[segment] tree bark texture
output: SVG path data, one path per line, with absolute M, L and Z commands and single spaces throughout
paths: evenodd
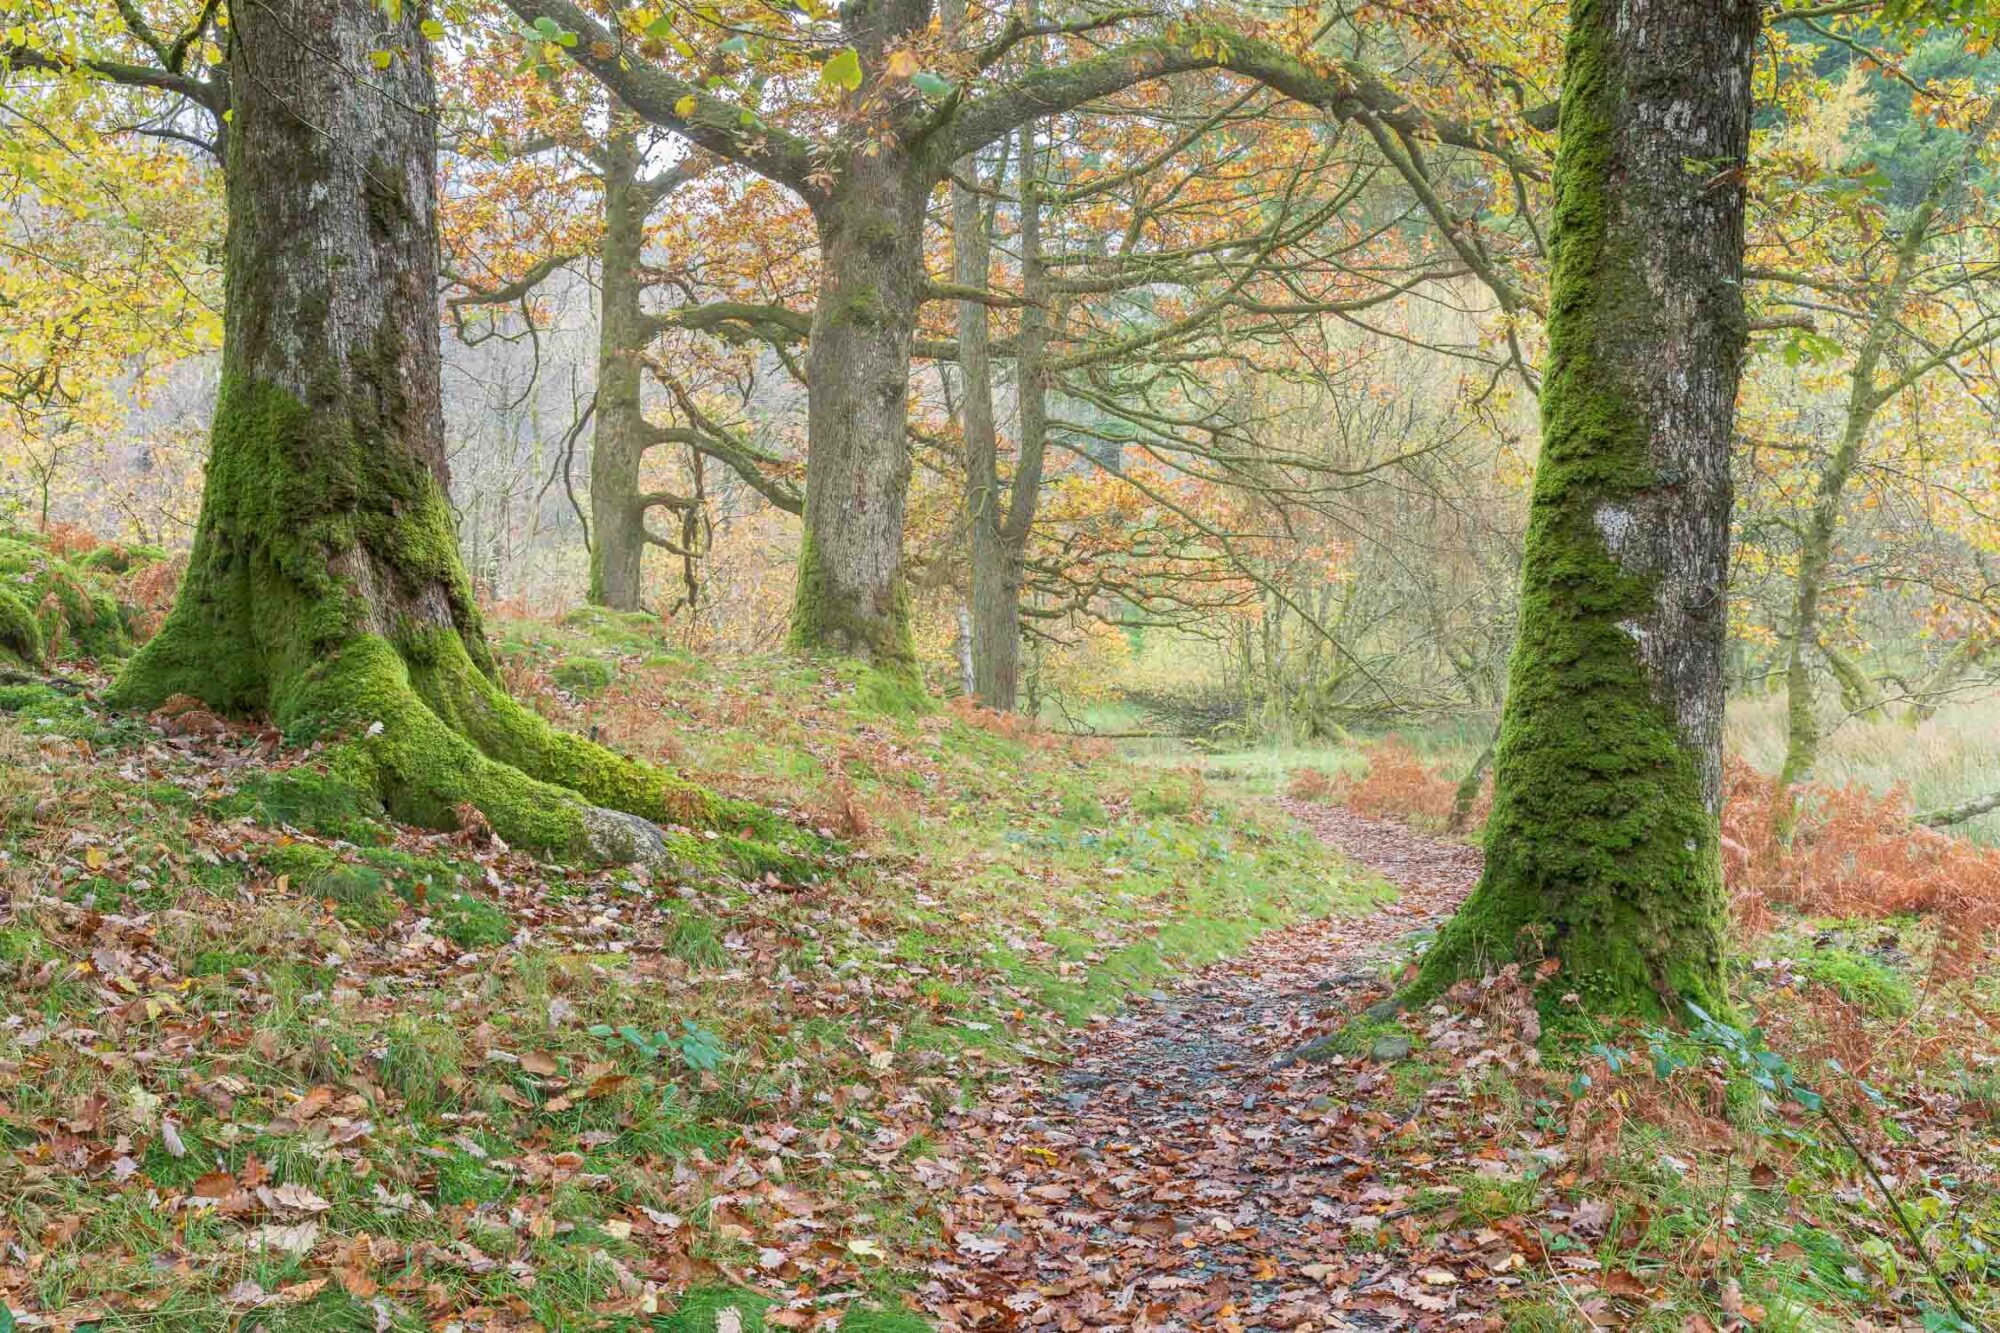
M 1548 990 L 1577 993 L 1588 1011 L 1680 1014 L 1686 1001 L 1722 1006 L 1724 902 L 1718 853 L 1726 574 L 1731 503 L 1730 446 L 1746 323 L 1741 294 L 1745 163 L 1759 6 L 1752 0 L 1580 0 L 1572 6 L 1561 99 L 1549 367 L 1542 400 L 1543 430 L 1524 556 L 1520 632 L 1510 669 L 1483 879 L 1428 955 L 1412 995 L 1435 994 L 1456 978 L 1507 963 L 1559 958 L 1563 969 Z

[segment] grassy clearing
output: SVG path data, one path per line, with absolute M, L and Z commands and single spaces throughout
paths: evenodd
M 1306 836 L 1193 775 L 1136 768 L 993 717 L 918 711 L 858 675 L 774 659 L 724 671 L 671 649 L 639 620 L 588 612 L 567 624 L 503 623 L 496 634 L 512 685 L 559 721 L 823 830 L 848 849 L 820 883 L 740 882 L 708 872 L 670 883 L 539 863 L 473 832 L 439 836 L 388 824 L 301 753 L 269 754 L 253 731 L 170 739 L 77 695 L 18 685 L 0 698 L 0 1293 L 22 1322 L 148 1329 L 521 1327 L 800 1328 L 830 1321 L 897 1332 L 918 1326 L 906 1300 L 960 1181 L 938 1150 L 938 1122 L 993 1080 L 1055 1057 L 1068 1027 L 1271 926 L 1365 904 L 1377 890 L 1347 878 Z

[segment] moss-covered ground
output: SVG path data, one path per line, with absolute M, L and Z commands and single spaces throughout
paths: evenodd
M 952 1204 L 937 1188 L 941 1120 L 992 1083 L 1052 1060 L 1070 1026 L 1276 925 L 1368 904 L 1375 894 L 1262 803 L 1221 798 L 1187 774 L 1139 769 L 1005 721 L 934 708 L 850 668 L 780 659 L 721 669 L 677 651 L 644 619 L 587 611 L 564 623 L 500 623 L 492 636 L 509 686 L 559 727 L 661 762 L 834 848 L 816 882 L 690 856 L 685 875 L 580 868 L 508 848 L 478 824 L 447 835 L 394 824 L 316 748 L 282 748 L 254 722 L 210 732 L 111 712 L 97 698 L 105 676 L 65 662 L 66 685 L 0 685 L 0 1304 L 74 1327 L 170 1329 L 667 1328 L 920 1328 L 911 1296 Z

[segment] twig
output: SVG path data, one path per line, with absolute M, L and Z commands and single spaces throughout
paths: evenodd
M 1982 1326 L 1973 1321 L 1957 1295 L 1941 1274 L 1920 1235 L 1911 1222 L 1898 1199 L 1883 1180 L 1870 1159 L 1861 1149 L 1829 1101 L 1821 1105 L 1821 1113 L 1850 1152 L 1854 1154 L 1869 1178 L 1887 1201 L 1899 1224 L 1915 1249 L 1927 1272 L 1962 1324 L 1967 1327 L 1976 1329 Z

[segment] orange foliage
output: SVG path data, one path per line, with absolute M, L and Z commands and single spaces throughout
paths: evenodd
M 156 633 L 170 610 L 187 564 L 186 554 L 139 565 L 117 579 L 116 595 L 120 603 L 130 609 L 130 624 L 135 641 L 144 642 Z
M 90 552 L 103 543 L 89 530 L 73 524 L 58 522 L 49 525 L 44 534 L 50 552 L 66 561 Z
M 1440 829 L 1449 819 L 1458 784 L 1456 779 L 1426 766 L 1412 746 L 1399 735 L 1393 735 L 1363 748 L 1368 766 L 1359 780 L 1341 774 L 1329 783 L 1331 799 L 1360 813 Z
M 1727 772 L 1722 848 L 1734 915 L 1752 933 L 1768 925 L 1773 904 L 1815 915 L 1873 918 L 1912 913 L 1933 917 L 1939 931 L 1938 965 L 1961 972 L 1978 962 L 1984 938 L 2000 924 L 2000 849 L 1986 847 L 1910 822 L 1906 793 L 1900 788 L 1880 796 L 1854 786 L 1832 788 L 1810 785 L 1794 790 L 1801 809 L 1789 847 L 1779 839 L 1781 796 L 1776 781 L 1733 759 Z
M 1318 769 L 1304 768 L 1294 774 L 1289 785 L 1288 794 L 1294 800 L 1322 803 L 1330 802 L 1336 789 L 1336 784 L 1332 776 Z

